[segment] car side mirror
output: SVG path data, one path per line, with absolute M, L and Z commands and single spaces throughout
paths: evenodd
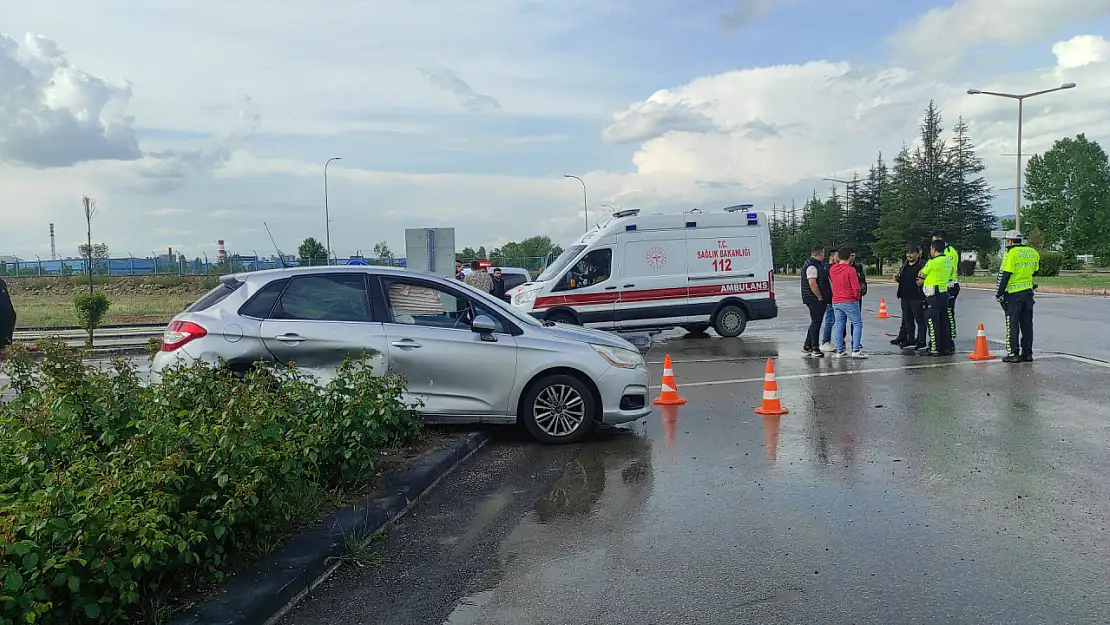
M 483 340 L 496 340 L 492 335 L 498 328 L 496 322 L 488 316 L 480 313 L 471 323 L 471 328 L 473 332 L 480 334 Z

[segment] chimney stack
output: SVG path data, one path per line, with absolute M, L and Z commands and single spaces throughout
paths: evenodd
M 57 260 L 56 248 L 55 241 L 55 235 L 54 224 L 50 222 L 49 227 L 50 246 L 51 256 L 51 260 Z

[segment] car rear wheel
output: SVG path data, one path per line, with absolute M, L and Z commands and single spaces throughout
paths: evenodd
M 540 380 L 531 387 L 522 403 L 518 417 L 532 436 L 543 444 L 566 444 L 579 441 L 591 431 L 596 423 L 597 409 L 593 395 L 587 385 L 577 378 L 566 375 L 551 375 Z
M 714 319 L 713 327 L 716 333 L 723 337 L 730 338 L 736 337 L 743 333 L 746 327 L 747 319 L 745 312 L 741 307 L 733 304 L 728 304 L 719 309 Z

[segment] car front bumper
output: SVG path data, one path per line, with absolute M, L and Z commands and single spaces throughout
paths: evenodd
M 601 411 L 601 422 L 607 424 L 620 424 L 638 420 L 650 414 L 652 410 L 649 394 L 649 373 L 646 366 L 630 369 L 611 367 L 597 382 L 602 402 Z

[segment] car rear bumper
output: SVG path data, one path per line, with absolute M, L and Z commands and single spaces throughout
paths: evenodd
M 748 309 L 750 316 L 750 320 L 758 320 L 773 319 L 777 317 L 778 309 L 776 300 L 772 298 L 745 300 L 744 302 Z
M 626 369 L 613 367 L 598 380 L 598 387 L 602 402 L 601 411 L 601 422 L 607 424 L 618 424 L 630 422 L 646 417 L 652 410 L 649 398 L 649 373 L 646 368 Z

